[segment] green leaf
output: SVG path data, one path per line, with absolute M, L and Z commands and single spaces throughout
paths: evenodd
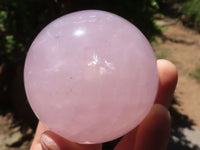
M 12 35 L 7 35 L 6 38 L 6 43 L 5 48 L 6 46 L 6 52 L 7 54 L 11 53 L 14 49 L 14 43 L 15 45 L 14 36 Z
M 5 30 L 5 24 L 4 26 L 5 21 L 7 18 L 7 13 L 6 12 L 1 10 L 0 13 L 0 30 L 3 31 Z

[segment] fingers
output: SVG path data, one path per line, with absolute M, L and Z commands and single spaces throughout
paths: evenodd
M 175 90 L 178 78 L 178 74 L 175 65 L 168 61 L 162 59 L 157 61 L 158 72 L 159 80 L 159 86 L 157 96 L 155 103 L 157 104 L 161 104 L 167 108 L 170 106 L 172 97 L 173 95 L 174 90 Z
M 46 131 L 48 129 L 40 122 L 39 121 L 38 125 L 35 135 L 35 136 L 32 143 L 30 150 L 42 150 L 41 143 L 40 145 L 40 140 L 42 133 Z
M 170 115 L 168 109 L 164 106 L 160 104 L 155 104 L 151 110 L 151 111 L 149 114 L 139 127 L 137 134 L 137 138 L 135 144 L 135 149 L 133 150 L 164 150 L 166 149 L 169 137 L 170 131 L 171 120 Z
M 30 150 L 69 150 L 67 149 L 76 150 L 101 150 L 102 145 L 101 144 L 91 145 L 82 145 L 71 142 L 61 137 L 50 131 L 40 122 L 39 122 L 34 139 L 31 146 Z
M 170 62 L 166 60 L 158 60 L 157 62 L 159 81 L 159 86 L 157 95 L 155 103 L 151 110 L 149 114 L 140 125 L 137 129 L 135 129 L 130 132 L 125 136 L 123 138 L 120 142 L 116 147 L 115 150 L 125 150 L 123 149 L 130 150 L 164 150 L 159 148 L 164 147 L 162 148 L 166 147 L 166 142 L 167 144 L 170 130 L 170 117 L 169 113 L 167 109 L 169 107 L 174 90 L 175 89 L 178 78 L 176 67 Z
M 57 135 L 54 133 L 50 131 L 47 131 L 43 133 L 41 137 L 41 144 L 44 150 L 69 150 L 67 149 L 72 150 L 101 150 L 102 145 L 101 144 L 97 144 L 93 145 L 92 144 L 88 145 L 90 144 L 87 145 L 74 143 L 67 140 L 58 135 Z
M 167 109 L 169 107 L 171 98 L 177 82 L 177 73 L 176 68 L 173 64 L 166 60 L 158 60 L 159 87 L 156 100 L 154 106 L 149 114 L 137 129 L 135 129 L 128 133 L 117 146 L 115 150 L 125 150 L 123 149 L 130 150 L 161 150 L 165 149 L 167 144 L 170 130 L 170 117 L 169 113 Z M 61 150 L 65 149 L 82 150 L 100 150 L 102 145 L 84 145 L 76 144 L 66 140 L 50 131 L 45 131 L 48 129 L 45 127 L 40 122 L 32 145 L 31 150 L 42 150 L 42 148 L 46 150 Z M 40 143 L 40 136 L 41 138 L 42 147 Z
M 151 110 L 149 114 L 141 124 L 138 129 L 136 142 L 135 143 L 135 150 L 165 150 L 167 146 L 168 141 L 170 132 L 171 121 L 170 114 L 168 110 L 168 108 L 170 105 L 173 94 L 177 83 L 178 77 L 176 67 L 170 62 L 166 60 L 158 60 L 158 65 L 159 83 L 159 87 L 156 100 L 154 105 Z
M 134 129 L 124 136 L 121 140 L 117 145 L 114 150 L 134 150 L 135 142 L 137 133 L 138 127 Z

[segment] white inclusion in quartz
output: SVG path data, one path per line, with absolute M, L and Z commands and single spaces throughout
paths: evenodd
M 96 15 L 90 15 L 88 21 L 89 22 L 95 22 L 96 20 Z
M 106 73 L 106 69 L 104 67 L 100 67 L 99 70 L 100 75 L 102 75 Z
M 112 63 L 111 63 L 106 60 L 104 62 L 105 66 L 104 64 L 105 67 L 100 67 L 99 70 L 100 75 L 102 75 L 106 73 L 112 73 L 110 71 L 115 69 L 115 68 Z
M 89 18 L 95 18 L 97 16 L 95 15 L 90 15 Z
M 98 62 L 98 56 L 94 54 L 92 57 L 92 61 L 88 63 L 88 66 L 93 66 L 97 64 Z
M 85 31 L 82 29 L 77 29 L 74 33 L 75 36 L 79 37 L 85 34 Z
M 109 69 L 114 70 L 115 68 L 112 63 L 111 63 L 106 60 L 104 61 L 106 65 Z
M 114 65 L 110 62 L 106 60 L 104 61 L 103 61 L 95 54 L 93 54 L 92 59 L 93 60 L 89 62 L 88 65 L 89 66 L 93 67 L 97 65 L 100 65 L 102 62 L 103 65 L 98 67 L 98 68 L 100 75 L 102 75 L 106 73 L 110 73 L 110 70 L 114 70 L 115 69 Z

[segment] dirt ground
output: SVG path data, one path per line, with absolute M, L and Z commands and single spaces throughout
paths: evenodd
M 180 113 L 185 115 L 189 117 L 196 124 L 191 127 L 194 129 L 200 130 L 200 83 L 193 77 L 188 74 L 195 72 L 196 68 L 200 68 L 200 34 L 194 31 L 183 26 L 181 22 L 176 19 L 172 19 L 165 17 L 162 19 L 157 21 L 157 24 L 161 25 L 163 30 L 163 36 L 156 37 L 156 42 L 152 43 L 153 47 L 158 58 L 168 59 L 174 63 L 177 67 L 179 75 L 179 79 L 176 91 L 175 92 L 175 97 L 180 105 L 173 105 Z M 0 150 L 25 150 L 29 148 L 31 141 L 33 133 L 31 129 L 27 127 L 23 128 L 20 124 L 14 124 L 13 113 L 7 113 L 0 116 Z
M 33 135 L 33 131 L 30 127 L 25 124 L 21 124 L 20 122 L 15 121 L 15 120 L 12 113 L 8 112 L 8 113 L 1 115 L 0 116 L 0 150 L 28 150 L 30 146 L 32 139 Z
M 180 21 L 176 19 L 165 18 L 156 22 L 163 27 L 163 37 L 156 37 L 157 41 L 153 45 L 155 52 L 158 58 L 162 58 L 167 59 L 173 62 L 176 66 L 178 70 L 179 78 L 177 86 L 175 93 L 175 96 L 179 104 L 174 106 L 180 113 L 185 115 L 189 117 L 189 118 L 195 122 L 192 128 L 200 130 L 200 83 L 193 77 L 190 74 L 195 72 L 197 68 L 200 68 L 200 34 L 193 30 L 187 28 L 183 26 L 183 25 Z

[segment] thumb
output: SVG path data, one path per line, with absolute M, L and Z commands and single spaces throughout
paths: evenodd
M 100 150 L 102 149 L 102 145 L 101 144 L 87 145 L 83 144 L 79 144 L 71 142 L 56 134 L 50 131 L 45 131 L 41 136 L 40 142 L 41 142 L 42 149 L 45 150 L 69 150 L 67 149 L 74 150 Z

